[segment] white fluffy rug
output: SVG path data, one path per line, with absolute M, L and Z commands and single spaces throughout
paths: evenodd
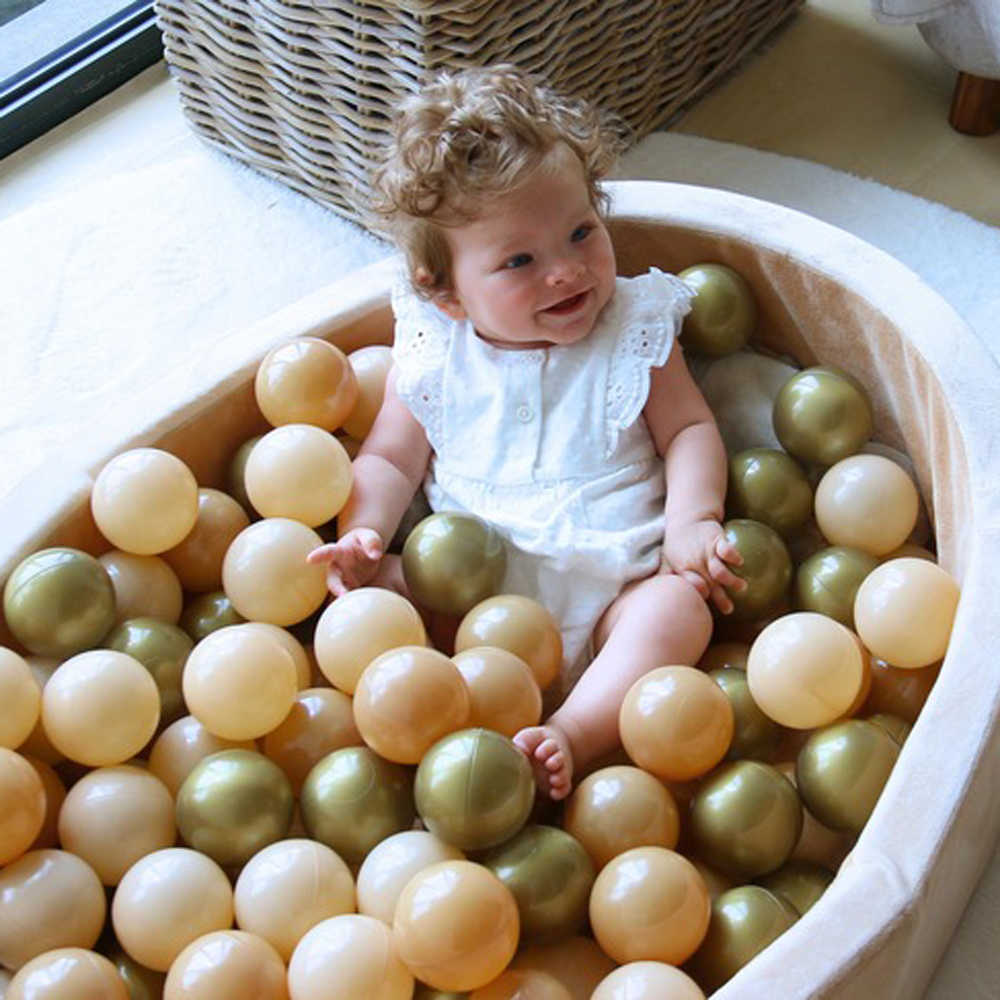
M 51 451 L 124 395 L 132 395 L 172 367 L 196 364 L 217 340 L 351 270 L 387 255 L 386 246 L 326 210 L 202 146 L 192 137 L 157 165 L 113 176 L 0 220 L 0 495 Z M 626 157 L 621 177 L 672 180 L 727 189 L 787 205 L 849 230 L 906 262 L 961 312 L 996 356 L 1000 357 L 1000 232 L 945 207 L 821 166 L 681 134 L 653 133 Z M 1000 976 L 1000 955 L 995 936 L 1000 920 L 1000 859 L 994 859 L 928 995 L 936 1000 L 992 997 Z

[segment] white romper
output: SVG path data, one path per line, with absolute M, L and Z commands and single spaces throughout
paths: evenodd
M 642 414 L 648 396 L 651 369 L 665 364 L 693 294 L 682 280 L 654 269 L 638 278 L 617 278 L 615 294 L 588 337 L 576 344 L 535 349 L 501 349 L 479 338 L 468 321 L 456 322 L 414 293 L 406 281 L 399 282 L 393 295 L 398 394 L 424 428 L 434 453 L 424 487 L 431 509 L 473 513 L 500 529 L 507 542 L 508 566 L 503 591 L 533 597 L 560 621 L 564 648 L 563 690 L 575 681 L 591 634 L 600 616 L 628 581 L 650 575 L 659 567 L 665 494 L 663 467 Z

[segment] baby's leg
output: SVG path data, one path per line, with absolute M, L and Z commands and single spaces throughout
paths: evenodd
M 699 659 L 711 638 L 712 616 L 705 601 L 690 584 L 674 574 L 658 574 L 628 586 L 605 612 L 594 635 L 600 651 L 561 706 L 543 725 L 523 730 L 515 736 L 515 743 L 531 758 L 539 787 L 555 799 L 565 798 L 571 789 L 573 772 L 614 749 L 619 743 L 618 716 L 623 699 L 633 683 L 650 670 L 667 665 L 692 665 Z

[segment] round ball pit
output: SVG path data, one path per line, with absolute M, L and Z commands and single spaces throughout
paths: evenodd
M 997 363 L 951 307 L 904 266 L 849 234 L 796 212 L 738 195 L 682 185 L 623 181 L 613 185 L 613 231 L 621 274 L 636 274 L 653 265 L 675 273 L 698 262 L 715 261 L 731 266 L 751 284 L 760 309 L 756 343 L 806 365 L 829 364 L 853 373 L 871 393 L 877 439 L 909 454 L 934 524 L 940 562 L 963 588 L 951 643 L 932 694 L 920 715 L 870 821 L 827 892 L 803 917 L 713 995 L 719 1000 L 766 998 L 900 998 L 922 994 L 989 856 L 1000 825 L 999 676 L 993 667 L 993 651 L 1000 643 L 1000 621 L 992 611 L 992 567 L 1000 553 L 1000 487 L 995 478 L 996 448 L 978 413 L 988 412 L 1000 381 Z M 128 448 L 159 447 L 185 460 L 201 487 L 223 487 L 230 457 L 245 440 L 268 429 L 253 399 L 254 376 L 266 352 L 295 336 L 325 337 L 347 352 L 372 344 L 387 344 L 391 335 L 390 292 L 396 261 L 385 261 L 344 279 L 245 330 L 207 353 L 203 366 L 170 375 L 99 420 L 39 472 L 20 482 L 0 506 L 0 581 L 26 556 L 47 546 L 72 546 L 99 556 L 110 548 L 94 524 L 88 501 L 94 479 L 106 462 Z M 19 648 L 0 620 L 0 644 Z

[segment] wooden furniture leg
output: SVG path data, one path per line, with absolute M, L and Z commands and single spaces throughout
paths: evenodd
M 983 136 L 993 134 L 1000 126 L 1000 80 L 981 77 L 960 71 L 954 92 L 949 118 L 950 125 L 960 132 L 971 135 Z

